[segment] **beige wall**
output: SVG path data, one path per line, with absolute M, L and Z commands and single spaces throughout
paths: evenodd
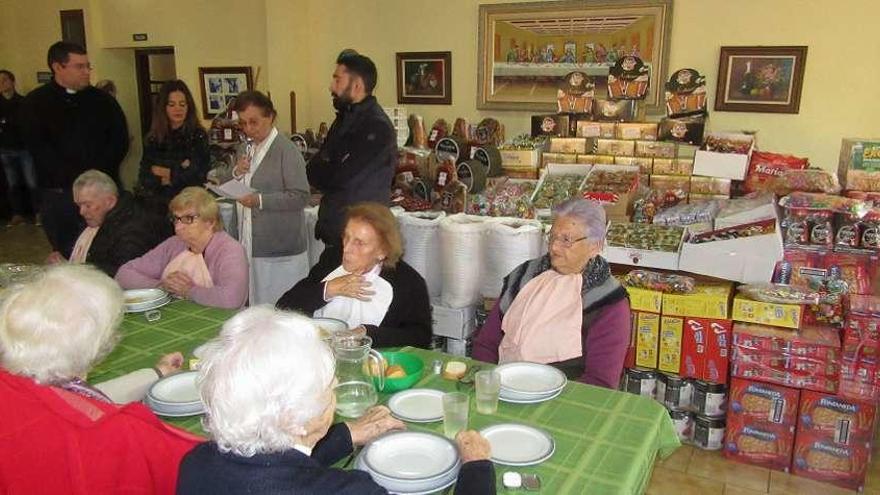
M 451 121 L 460 116 L 474 122 L 491 115 L 504 122 L 509 137 L 528 131 L 531 112 L 476 111 L 478 6 L 482 3 L 499 3 L 504 0 L 458 0 L 447 2 L 404 0 L 257 0 L 246 2 L 227 0 L 0 0 L 0 66 L 10 67 L 18 76 L 23 90 L 34 88 L 36 70 L 43 70 L 46 47 L 61 35 L 57 11 L 64 8 L 85 8 L 90 51 L 96 70 L 93 79 L 112 78 L 120 87 L 120 99 L 135 138 L 132 152 L 124 167 L 124 175 L 131 180 L 140 154 L 140 133 L 135 92 L 132 48 L 138 46 L 175 46 L 177 74 L 190 85 L 198 99 L 197 70 L 198 66 L 251 65 L 259 76 L 258 89 L 270 91 L 279 111 L 279 129 L 289 130 L 289 91 L 296 91 L 300 130 L 334 118 L 327 88 L 338 52 L 350 46 L 372 57 L 379 68 L 378 99 L 385 106 L 396 106 L 395 53 L 406 51 L 452 51 L 453 105 L 407 105 L 409 111 L 422 114 L 428 124 L 441 117 Z M 711 112 L 710 129 L 755 129 L 760 148 L 809 156 L 815 165 L 833 169 L 842 136 L 880 136 L 880 100 L 876 97 L 874 81 L 880 80 L 880 67 L 870 63 L 857 64 L 859 52 L 869 61 L 880 48 L 880 39 L 861 27 L 880 14 L 880 2 L 869 0 L 846 0 L 833 8 L 826 2 L 795 0 L 675 0 L 670 63 L 672 69 L 691 66 L 707 75 L 711 105 L 714 99 L 719 49 L 721 45 L 810 45 L 801 108 L 799 115 Z M 132 43 L 131 33 L 147 32 L 149 43 Z

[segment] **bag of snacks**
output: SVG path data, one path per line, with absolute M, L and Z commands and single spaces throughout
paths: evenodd
M 739 286 L 738 291 L 744 294 L 749 298 L 753 300 L 781 304 L 818 304 L 821 294 L 814 292 L 787 285 L 768 283 L 762 283 L 760 284 L 748 284 Z
M 646 270 L 632 270 L 623 279 L 623 286 L 639 288 L 650 290 L 659 291 L 667 293 L 688 294 L 694 292 L 695 280 L 691 277 L 673 274 L 667 274 Z
M 801 170 L 806 169 L 809 164 L 809 160 L 805 158 L 801 158 L 789 155 L 766 152 L 756 150 L 752 153 L 746 178 L 744 184 L 744 191 L 749 192 L 762 191 L 766 190 L 768 183 L 774 182 L 777 177 L 779 177 L 788 170 Z
M 840 192 L 841 188 L 836 175 L 821 169 L 806 169 L 800 170 L 794 169 L 790 169 L 785 171 L 768 184 L 769 188 L 776 194 L 782 196 L 796 191 L 817 193 L 836 194 Z

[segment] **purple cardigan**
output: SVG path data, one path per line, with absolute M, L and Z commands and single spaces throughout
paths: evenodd
M 614 389 L 618 388 L 626 353 L 630 340 L 631 322 L 629 300 L 624 298 L 601 309 L 592 322 L 584 326 L 584 338 L 582 338 L 584 366 L 584 373 L 576 380 L 584 383 Z M 499 355 L 498 350 L 504 335 L 502 328 L 502 319 L 499 306 L 497 302 L 473 342 L 473 358 L 485 362 L 497 363 Z
M 225 232 L 220 231 L 213 234 L 203 253 L 214 286 L 210 288 L 193 287 L 189 295 L 190 299 L 199 304 L 223 308 L 242 308 L 248 299 L 248 283 L 249 279 L 248 264 L 243 246 Z M 167 239 L 145 254 L 124 264 L 118 271 L 115 278 L 124 289 L 154 288 L 160 285 L 162 272 L 171 260 L 187 248 L 185 242 L 175 235 Z

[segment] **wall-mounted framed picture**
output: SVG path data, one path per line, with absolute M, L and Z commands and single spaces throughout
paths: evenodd
M 199 74 L 203 114 L 203 119 L 211 119 L 226 110 L 227 105 L 241 92 L 253 90 L 253 79 L 251 67 L 199 67 Z
M 397 93 L 397 101 L 401 104 L 432 104 L 451 105 L 452 98 L 451 52 L 400 52 L 396 53 Z
M 608 97 L 608 74 L 618 61 L 634 56 L 643 62 L 649 78 L 645 103 L 650 113 L 664 112 L 663 86 L 667 76 L 673 0 L 565 0 L 479 5 L 478 88 L 477 108 L 483 110 L 517 110 L 556 111 L 558 91 L 565 88 L 567 74 L 577 71 L 586 74 L 595 84 L 595 97 L 602 100 Z
M 807 52 L 807 46 L 756 46 L 734 47 L 726 46 L 721 48 L 715 106 L 716 111 L 762 112 L 773 113 L 799 113 L 799 109 Z

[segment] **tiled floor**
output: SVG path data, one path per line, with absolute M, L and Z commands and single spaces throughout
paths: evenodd
M 709 452 L 684 445 L 669 457 L 657 462 L 647 495 L 757 495 L 762 494 L 785 495 L 845 495 L 855 493 L 829 485 L 767 469 L 733 462 L 724 459 L 719 452 Z M 4 221 L 0 228 L 0 262 L 41 263 L 51 249 L 41 229 L 32 225 L 24 225 L 6 229 Z M 876 452 L 870 469 L 865 494 L 880 495 L 880 464 L 876 461 L 878 457 Z

